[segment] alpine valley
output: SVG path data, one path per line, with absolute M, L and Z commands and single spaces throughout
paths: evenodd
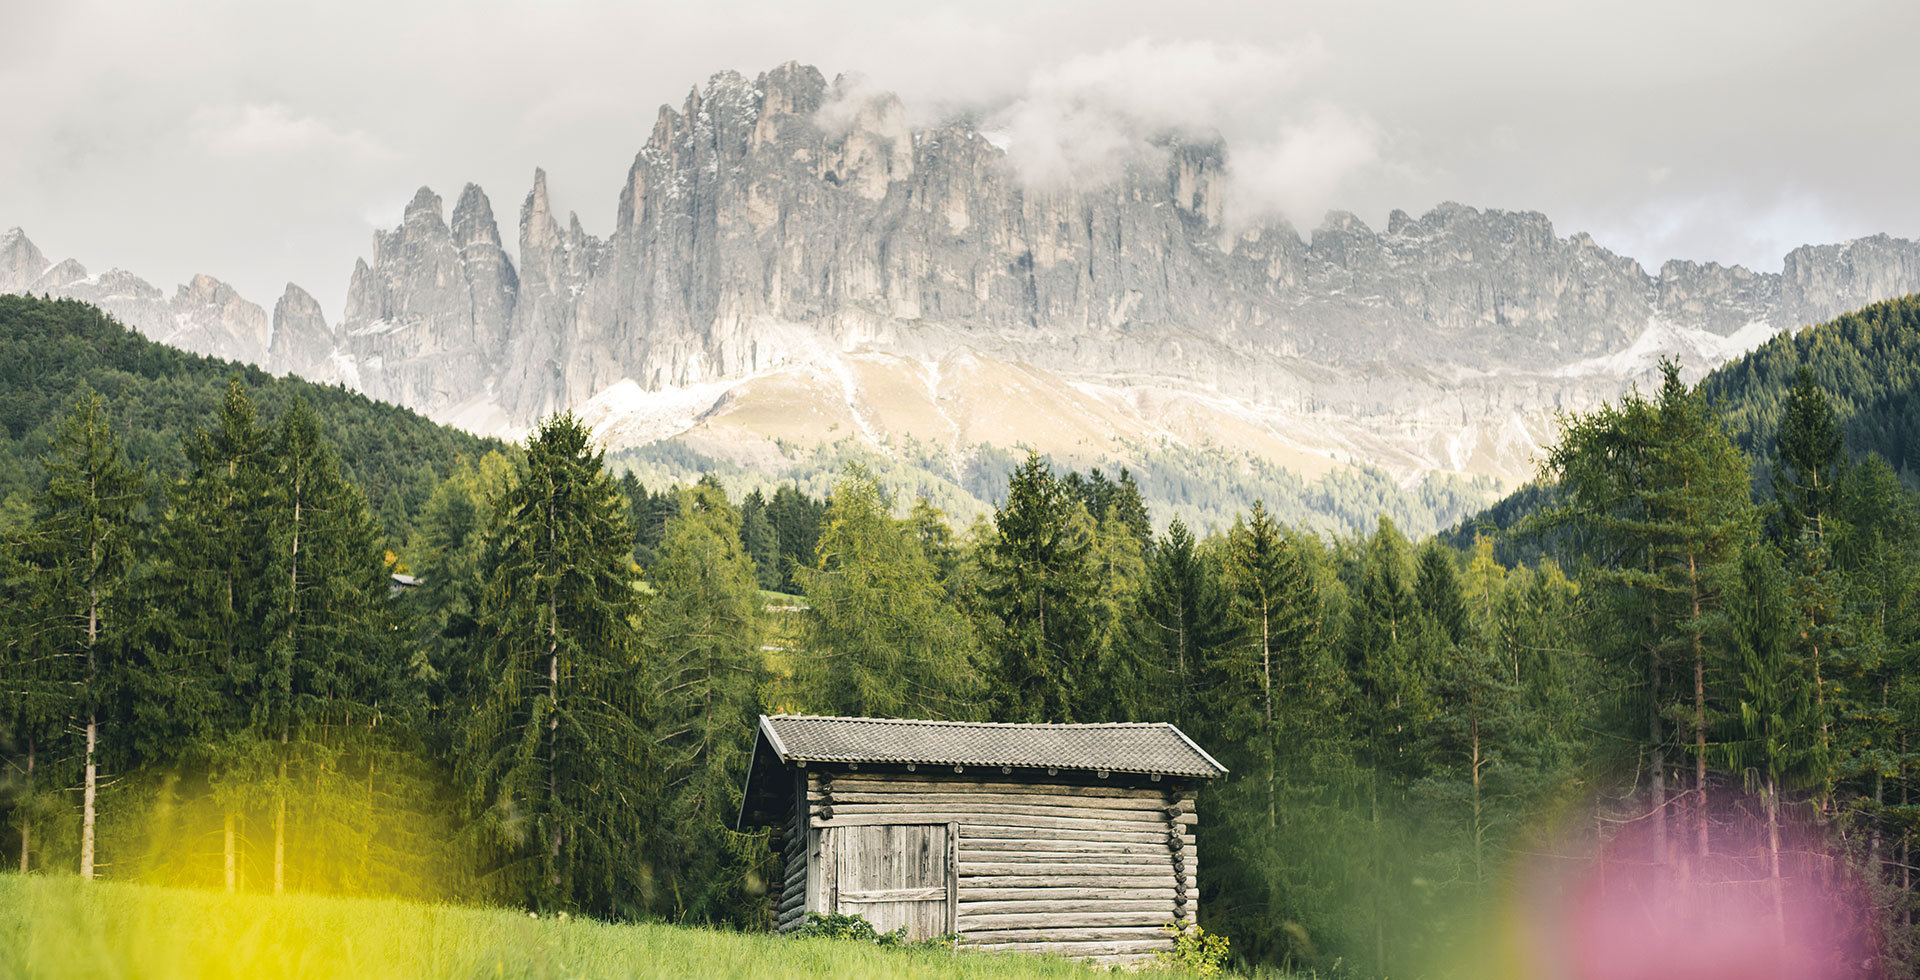
M 452 205 L 423 187 L 352 271 L 344 314 L 333 322 L 308 292 L 291 283 L 269 312 L 204 274 L 169 295 L 130 273 L 48 260 L 18 228 L 0 238 L 0 290 L 85 299 L 156 341 L 356 389 L 479 434 L 518 437 L 548 412 L 576 410 L 622 463 L 665 479 L 713 469 L 739 480 L 798 479 L 823 487 L 847 461 L 862 460 L 891 486 L 969 517 L 995 496 L 1011 456 L 1034 448 L 1067 465 L 1130 469 L 1159 516 L 1214 524 L 1260 496 L 1284 518 L 1346 529 L 1386 512 L 1416 535 L 1449 523 L 1528 477 L 1560 411 L 1586 409 L 1652 377 L 1660 357 L 1678 358 L 1692 378 L 1784 331 L 1920 288 L 1920 243 L 1878 236 L 1793 250 L 1778 273 L 1673 260 L 1653 274 L 1581 233 L 1561 238 L 1544 215 L 1443 204 L 1418 218 L 1396 210 L 1382 230 L 1335 212 L 1305 237 L 1279 218 L 1249 223 L 1228 213 L 1231 154 L 1221 143 L 1164 137 L 1108 175 L 1046 185 L 1023 181 L 991 126 L 968 118 L 917 128 L 901 102 L 791 62 L 753 78 L 726 71 L 660 114 L 631 167 L 604 239 L 554 212 L 540 170 L 521 202 L 511 255 L 485 192 L 468 184 Z

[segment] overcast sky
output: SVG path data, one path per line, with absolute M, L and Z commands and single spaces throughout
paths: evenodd
M 922 119 L 968 110 L 1000 127 L 1029 180 L 1098 167 L 1151 128 L 1219 132 L 1229 140 L 1236 214 L 1283 213 L 1307 231 L 1329 207 L 1353 211 L 1378 228 L 1393 207 L 1418 213 L 1441 201 L 1546 212 L 1562 236 L 1582 230 L 1653 269 L 1671 257 L 1737 262 L 1774 272 L 1790 247 L 1883 232 L 1920 238 L 1920 57 L 1920 4 L 1905 0 L 1428 3 L 970 0 L 952 5 L 894 0 L 636 3 L 493 0 L 332 0 L 314 3 L 0 1 L 0 228 L 21 225 L 51 258 L 78 257 L 94 272 L 120 265 L 168 290 L 195 272 L 216 274 L 268 309 L 289 279 L 309 288 L 337 321 L 352 265 L 423 183 L 451 204 L 468 180 L 487 190 L 508 239 L 535 166 L 546 168 L 557 208 L 576 210 L 590 233 L 608 230 L 625 173 L 658 111 L 721 68 L 754 74 L 792 58 L 899 93 Z

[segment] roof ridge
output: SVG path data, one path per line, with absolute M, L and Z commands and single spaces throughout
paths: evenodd
M 769 720 L 837 721 L 924 726 L 945 726 L 975 728 L 1078 729 L 1115 728 L 1164 728 L 1179 731 L 1172 722 L 1096 722 L 1091 723 L 1011 722 L 986 722 L 955 720 L 890 718 L 863 716 L 845 716 L 790 714 L 762 715 Z

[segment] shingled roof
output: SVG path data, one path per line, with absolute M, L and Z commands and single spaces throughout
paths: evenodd
M 761 728 L 782 763 L 803 762 L 1001 766 L 1029 769 L 1066 769 L 1139 773 L 1205 778 L 1223 775 L 1227 770 L 1170 723 L 1016 724 L 780 715 L 761 717 Z

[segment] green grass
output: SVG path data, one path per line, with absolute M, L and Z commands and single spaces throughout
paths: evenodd
M 793 939 L 653 924 L 610 924 L 581 919 L 530 918 L 525 912 L 303 895 L 278 898 L 109 882 L 83 883 L 75 878 L 0 874 L 0 978 L 157 978 L 163 980 L 318 978 L 816 978 L 1031 980 L 1109 976 L 1094 968 L 1053 958 L 928 950 L 889 950 L 847 942 Z

